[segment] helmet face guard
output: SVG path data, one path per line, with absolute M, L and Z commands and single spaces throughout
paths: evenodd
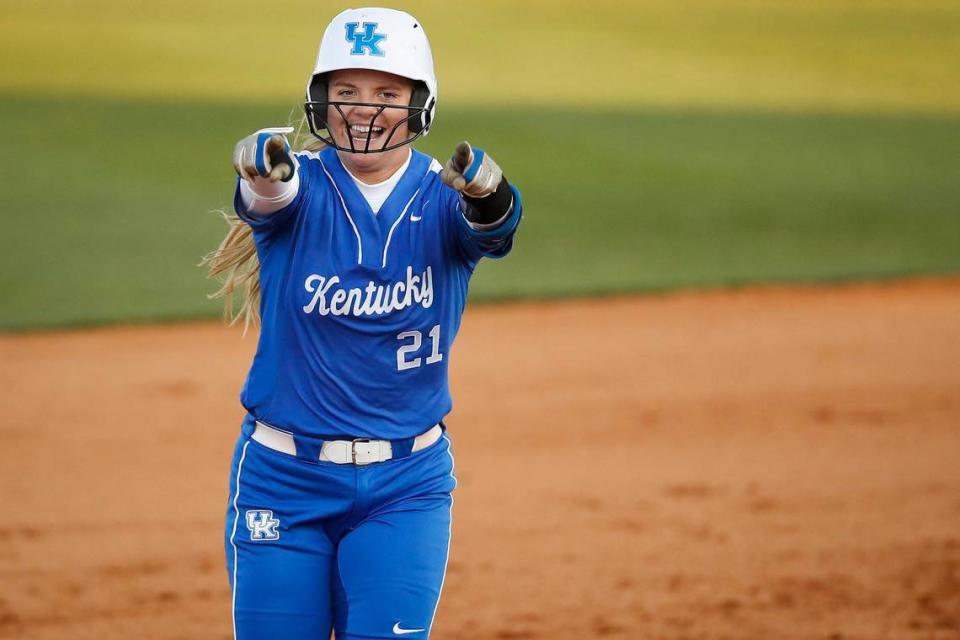
M 307 120 L 311 133 L 327 145 L 341 151 L 353 153 L 377 153 L 391 150 L 410 143 L 420 136 L 422 132 L 414 133 L 410 130 L 411 135 L 400 141 L 394 141 L 394 137 L 398 129 L 405 123 L 409 124 L 422 113 L 423 109 L 374 103 L 340 102 L 315 102 L 309 101 L 304 104 Z M 365 141 L 362 146 L 356 146 L 354 137 L 349 133 L 349 123 L 343 109 L 345 107 L 370 107 L 377 108 L 376 113 L 370 118 Z M 389 131 L 383 143 L 371 148 L 375 122 L 387 108 L 412 112 L 394 125 Z M 333 134 L 332 126 L 327 120 L 328 108 L 333 108 L 342 121 L 349 146 L 338 144 Z
M 303 104 L 308 125 L 312 134 L 329 146 L 341 151 L 353 153 L 376 153 L 388 151 L 410 143 L 426 133 L 429 128 L 434 101 L 423 83 L 415 83 L 410 106 L 390 104 L 327 100 L 327 82 L 324 76 L 316 76 L 308 89 L 308 100 Z M 368 122 L 366 139 L 362 145 L 357 145 L 349 130 L 350 124 L 343 109 L 355 107 L 367 107 L 377 109 Z M 382 143 L 373 141 L 374 123 L 387 110 L 396 111 L 403 111 L 405 115 L 391 127 Z M 333 128 L 341 124 L 346 133 L 347 145 L 338 143 L 335 138 Z M 397 131 L 406 123 L 409 134 L 402 140 L 395 138 Z M 331 123 L 328 117 L 331 108 L 340 120 Z

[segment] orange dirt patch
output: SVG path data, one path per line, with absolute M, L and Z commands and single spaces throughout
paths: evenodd
M 449 420 L 460 480 L 454 513 L 454 544 L 435 639 L 591 638 L 960 639 L 960 279 L 827 288 L 782 288 L 471 308 L 453 353 L 455 411 Z M 256 341 L 216 323 L 0 336 L 0 382 L 5 406 L 0 421 L 0 637 L 32 639 L 141 639 L 231 638 L 230 603 L 222 544 L 229 458 L 242 414 L 237 395 Z

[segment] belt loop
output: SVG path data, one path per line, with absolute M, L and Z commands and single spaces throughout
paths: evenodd
M 293 436 L 296 449 L 297 458 L 307 461 L 315 463 L 319 460 L 321 450 L 323 442 L 298 436 L 295 433 Z
M 252 435 L 255 429 L 256 422 L 256 418 L 250 414 L 247 414 L 244 419 L 242 423 L 241 430 L 242 437 L 245 439 L 249 439 Z
M 391 441 L 392 449 L 392 459 L 400 459 L 408 457 L 412 454 L 412 449 L 416 438 L 408 438 L 406 439 L 395 440 Z

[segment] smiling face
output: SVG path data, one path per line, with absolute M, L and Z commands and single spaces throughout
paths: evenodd
M 358 69 L 332 71 L 328 80 L 328 99 L 331 104 L 328 108 L 327 119 L 331 136 L 339 147 L 355 149 L 359 152 L 338 151 L 344 166 L 355 176 L 368 183 L 376 183 L 392 175 L 406 160 L 410 151 L 406 145 L 379 153 L 361 153 L 365 150 L 377 150 L 405 142 L 413 136 L 409 130 L 406 120 L 411 114 L 409 107 L 414 85 L 410 79 L 378 71 Z

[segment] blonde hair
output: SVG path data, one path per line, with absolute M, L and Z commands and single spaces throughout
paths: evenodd
M 217 291 L 208 295 L 208 299 L 224 299 L 224 317 L 232 326 L 242 318 L 245 332 L 253 325 L 260 325 L 260 267 L 251 227 L 232 212 L 219 210 L 228 225 L 227 233 L 217 249 L 204 256 L 199 266 L 207 268 L 207 277 L 220 279 L 223 283 Z M 307 130 L 305 116 L 299 122 L 291 144 L 292 148 L 313 152 L 324 149 L 324 143 L 311 135 Z M 235 297 L 238 292 L 240 297 L 238 306 Z

